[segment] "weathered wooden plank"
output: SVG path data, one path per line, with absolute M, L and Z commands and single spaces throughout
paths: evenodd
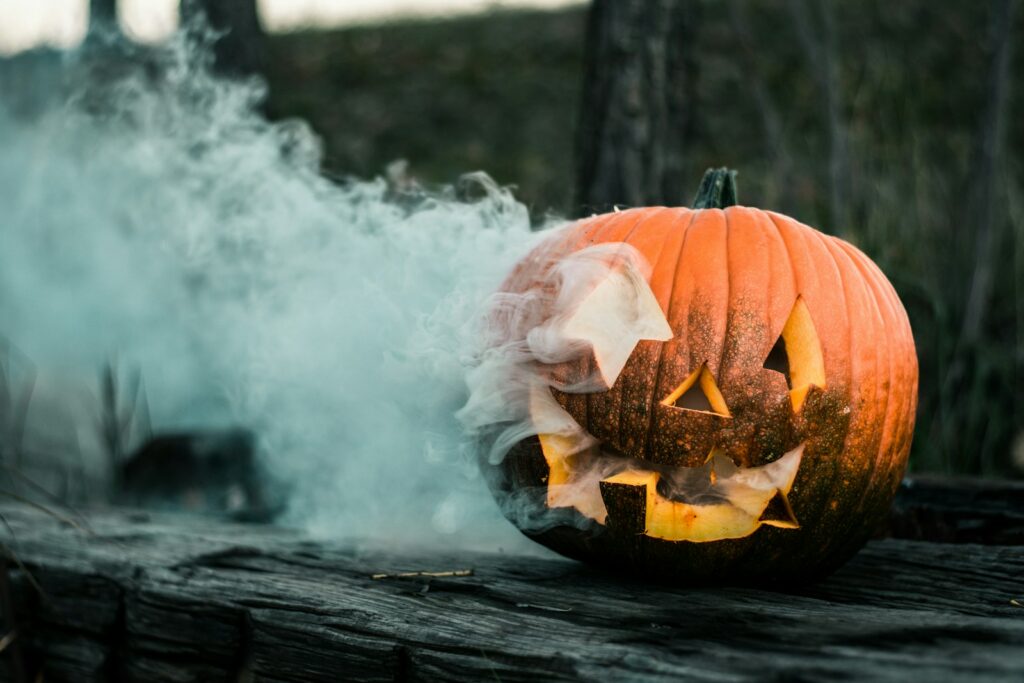
M 1018 681 L 1024 679 L 1024 606 L 1024 569 L 1024 547 L 938 544 L 897 539 L 875 541 L 836 575 L 816 585 L 777 591 L 659 586 L 605 574 L 566 560 L 497 554 L 358 551 L 344 543 L 312 543 L 291 530 L 116 511 L 90 513 L 90 535 L 23 507 L 0 508 L 17 538 L 11 545 L 46 591 L 42 599 L 15 567 L 10 572 L 22 647 L 31 668 L 44 664 L 48 681 L 351 680 L 761 680 L 784 677 L 805 680 L 863 679 L 904 681 L 910 679 Z M 473 568 L 472 576 L 373 580 L 373 573 Z

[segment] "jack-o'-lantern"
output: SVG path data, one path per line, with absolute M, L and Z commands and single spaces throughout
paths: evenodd
M 518 265 L 501 288 L 501 296 L 522 302 L 495 340 L 520 352 L 516 381 L 525 388 L 523 424 L 500 437 L 509 442 L 489 466 L 495 492 L 508 516 L 528 535 L 564 555 L 674 580 L 789 581 L 826 574 L 856 552 L 885 515 L 906 465 L 916 409 L 917 362 L 908 318 L 893 288 L 875 264 L 854 246 L 776 213 L 736 205 L 733 172 L 709 170 L 693 208 L 629 209 L 582 220 L 550 236 Z M 558 267 L 596 252 L 603 269 L 575 281 Z M 552 339 L 560 340 L 562 353 L 544 353 Z

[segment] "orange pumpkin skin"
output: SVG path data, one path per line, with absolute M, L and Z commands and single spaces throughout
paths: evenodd
M 629 489 L 605 490 L 608 519 L 600 525 L 571 508 L 552 509 L 556 522 L 543 529 L 524 529 L 528 536 L 567 556 L 676 581 L 791 582 L 819 576 L 835 569 L 853 555 L 882 522 L 904 471 L 913 434 L 918 372 L 914 343 L 906 313 L 890 283 L 872 261 L 852 245 L 780 214 L 734 205 L 724 209 L 641 208 L 597 216 L 576 223 L 550 237 L 519 264 L 501 290 L 520 294 L 535 286 L 552 263 L 580 249 L 603 243 L 629 243 L 650 265 L 649 285 L 673 332 L 670 341 L 639 341 L 612 387 L 602 392 L 569 394 L 551 390 L 558 402 L 584 430 L 624 455 L 660 467 L 699 467 L 716 448 L 742 467 L 760 467 L 802 443 L 805 450 L 788 498 L 800 528 L 761 527 L 745 537 L 701 542 L 657 539 L 644 533 L 643 504 Z M 817 335 L 825 374 L 824 388 L 811 386 L 797 411 L 793 407 L 785 376 L 763 366 L 798 299 L 803 300 Z M 511 494 L 540 510 L 545 508 L 549 468 L 537 436 L 517 443 L 497 467 L 492 487 L 500 500 Z M 707 364 L 731 417 L 680 410 L 660 402 L 702 364 Z M 593 357 L 579 361 L 574 371 L 582 375 L 592 371 Z

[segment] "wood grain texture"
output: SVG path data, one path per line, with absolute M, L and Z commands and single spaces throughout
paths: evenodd
M 745 588 L 691 589 L 648 584 L 604 574 L 567 560 L 465 552 L 443 554 L 409 551 L 399 554 L 356 549 L 354 544 L 313 542 L 290 530 L 116 510 L 87 514 L 89 534 L 30 509 L 11 506 L 0 508 L 10 527 L 5 539 L 43 587 L 42 598 L 14 564 L 8 568 L 22 653 L 31 672 L 45 666 L 45 681 L 179 681 L 646 680 L 927 680 L 1018 681 L 1024 679 L 1024 547 L 945 544 L 893 539 L 872 541 L 850 564 L 822 583 L 776 593 Z M 470 569 L 473 575 L 445 578 L 372 579 L 373 573 Z

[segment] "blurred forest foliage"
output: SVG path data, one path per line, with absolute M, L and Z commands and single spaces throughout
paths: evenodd
M 679 203 L 688 203 L 704 168 L 723 164 L 740 170 L 740 203 L 778 210 L 853 242 L 870 254 L 890 277 L 910 313 L 921 362 L 920 407 L 911 467 L 920 470 L 1008 476 L 1024 476 L 1024 106 L 1024 49 L 1007 50 L 1024 37 L 1024 11 L 1003 27 L 1000 13 L 1013 2 L 963 3 L 955 0 L 837 3 L 824 16 L 807 13 L 805 3 L 760 0 L 738 3 L 703 0 L 693 46 L 699 67 L 684 157 L 693 186 L 679 187 Z M 409 159 L 411 174 L 426 185 L 452 181 L 461 172 L 482 168 L 517 191 L 538 218 L 548 213 L 573 215 L 574 133 L 581 97 L 586 9 L 549 12 L 497 12 L 480 16 L 269 36 L 270 114 L 306 118 L 324 138 L 326 171 L 341 174 L 376 175 L 397 158 Z M 1000 34 L 1010 58 L 1002 72 L 995 68 Z M 971 297 L 980 274 L 990 279 L 986 296 Z M 835 135 L 843 142 L 836 184 Z

